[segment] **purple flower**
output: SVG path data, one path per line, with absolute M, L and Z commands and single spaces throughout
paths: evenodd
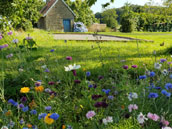
M 19 42 L 18 39 L 13 39 L 12 42 L 16 44 Z
M 103 76 L 99 76 L 98 79 L 98 80 L 102 80 L 104 77 Z
M 82 82 L 79 80 L 74 80 L 75 85 L 76 84 L 80 84 Z
M 76 70 L 72 70 L 74 76 L 78 75 L 76 74 Z
M 123 68 L 124 69 L 128 69 L 128 65 L 124 65 Z
M 7 59 L 13 57 L 13 54 L 12 53 L 6 56 Z
M 3 38 L 0 34 L 0 40 Z
M 33 38 L 31 37 L 29 37 L 29 36 L 24 39 L 29 40 Z
M 23 103 L 25 103 L 27 100 L 28 99 L 24 96 L 19 100 Z
M 109 105 L 107 103 L 103 101 L 104 102 L 96 102 L 94 106 L 98 108 L 101 107 L 105 108 Z
M 52 95 L 56 96 L 58 94 L 54 91 L 49 92 L 50 95 Z
M 92 95 L 92 99 L 95 100 L 99 99 L 100 98 L 104 96 L 101 95 Z
M 11 35 L 14 33 L 11 31 L 6 34 Z
M 96 115 L 97 114 L 93 111 L 89 111 L 89 113 L 88 111 L 86 115 L 87 119 L 89 119 Z
M 45 110 L 50 111 L 52 107 L 51 106 L 47 106 L 46 105 Z
M 40 86 L 41 84 L 41 80 L 38 80 L 35 84 L 35 86 Z
M 91 84 L 87 87 L 92 88 L 93 88 L 93 85 Z
M 161 64 L 162 63 L 168 60 L 166 59 L 160 59 Z
M 158 96 L 158 94 L 156 93 L 150 93 L 148 97 L 151 98 L 157 98 Z
M 50 71 L 47 67 L 44 72 L 50 72 Z
M 130 66 L 133 68 L 137 68 L 139 66 L 135 65 Z
M 18 107 L 19 108 L 24 108 L 24 105 L 23 104 L 19 104 Z
M 71 56 L 67 56 L 66 59 L 67 60 L 72 60 L 72 57 Z
M 54 85 L 56 83 L 52 81 L 51 81 L 47 83 L 50 85 Z

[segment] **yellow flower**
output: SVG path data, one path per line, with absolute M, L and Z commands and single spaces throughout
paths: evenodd
M 65 129 L 67 127 L 64 125 L 62 125 L 62 129 Z
M 30 89 L 29 87 L 24 87 L 20 89 L 20 92 L 23 93 L 27 93 L 31 90 Z
M 84 108 L 83 105 L 80 105 L 80 108 L 83 109 Z
M 84 68 L 81 70 L 86 71 L 86 69 Z
M 35 91 L 39 92 L 43 92 L 44 91 L 44 87 L 42 86 L 37 86 L 36 88 L 35 86 Z
M 50 117 L 51 114 L 50 113 L 45 117 L 44 122 L 50 125 L 55 121 L 51 118 Z

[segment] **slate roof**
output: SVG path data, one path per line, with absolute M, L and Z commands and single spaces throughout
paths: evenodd
M 59 1 L 57 0 L 50 0 L 46 5 L 46 6 L 42 8 L 40 12 L 43 16 L 44 18 L 46 16 L 53 6 L 55 6 L 55 4 Z M 70 12 L 71 10 L 71 12 L 75 17 L 76 15 L 75 14 L 71 9 L 65 2 L 64 0 L 62 0 L 62 1 L 69 10 Z

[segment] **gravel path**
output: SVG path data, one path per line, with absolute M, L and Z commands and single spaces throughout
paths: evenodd
M 98 40 L 107 41 L 129 41 L 134 39 L 129 38 L 121 37 L 106 35 L 102 35 L 86 34 L 54 34 L 54 39 L 59 40 L 85 40 L 94 41 L 98 39 Z

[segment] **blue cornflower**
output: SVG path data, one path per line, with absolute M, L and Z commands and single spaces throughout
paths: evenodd
M 17 107 L 18 106 L 18 102 L 14 102 L 16 103 L 13 105 Z
M 167 83 L 166 82 L 165 87 L 167 90 L 172 89 L 172 84 L 171 83 Z
M 9 98 L 8 103 L 12 103 L 10 104 L 15 105 L 16 102 L 12 99 L 10 99 Z
M 29 109 L 27 105 L 26 107 L 22 108 L 23 113 L 24 112 L 27 112 Z
M 51 48 L 50 52 L 54 52 L 56 50 L 52 49 Z
M 154 89 L 161 90 L 163 88 L 159 87 L 154 87 Z
M 50 71 L 47 67 L 44 72 L 50 72 Z
M 155 72 L 151 71 L 153 72 L 150 72 L 150 77 L 154 77 L 155 76 Z
M 157 98 L 158 96 L 158 94 L 156 93 L 150 93 L 148 97 L 151 98 Z
M 56 113 L 54 113 L 50 115 L 50 119 L 51 117 L 52 119 L 57 120 L 59 117 L 60 116 Z
M 110 90 L 111 89 L 102 89 L 103 92 L 107 94 L 109 94 Z
M 21 129 L 28 129 L 30 128 L 24 127 Z
M 167 96 L 168 97 L 172 96 L 170 95 L 172 94 L 166 91 L 167 90 L 162 90 L 161 92 L 162 94 Z
M 88 71 L 87 73 L 86 71 L 86 75 L 87 77 L 91 76 L 91 72 Z
M 143 76 L 139 76 L 139 79 L 146 79 L 148 77 L 145 75 L 141 75 Z
M 23 119 L 23 117 L 19 122 L 20 124 L 24 124 L 25 122 Z
M 39 114 L 38 118 L 39 120 L 43 118 L 46 118 L 44 117 L 48 114 L 44 113 L 40 113 L 42 114 Z
M 92 88 L 93 88 L 93 85 L 91 84 L 87 87 Z
M 29 112 L 33 115 L 36 115 L 37 113 L 37 111 L 36 110 L 32 110 Z
M 170 77 L 171 80 L 172 78 L 172 74 L 171 73 L 169 77 Z
M 50 111 L 52 107 L 51 106 L 47 106 L 46 105 L 45 110 Z
M 109 97 L 108 95 L 108 99 L 113 100 L 114 98 L 114 96 L 110 95 Z

